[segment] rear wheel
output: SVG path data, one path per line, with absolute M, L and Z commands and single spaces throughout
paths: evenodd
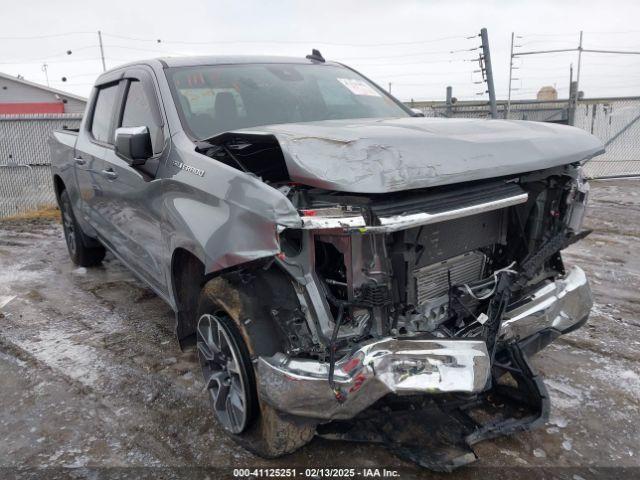
M 256 289 L 261 287 L 254 281 L 230 281 L 222 276 L 208 282 L 201 292 L 198 311 L 197 348 L 204 379 L 216 419 L 231 438 L 248 450 L 262 457 L 272 458 L 291 453 L 309 442 L 315 433 L 315 424 L 301 419 L 284 418 L 271 406 L 260 400 L 256 386 L 256 373 L 251 359 L 261 355 L 271 355 L 277 352 L 279 343 L 268 309 L 259 301 Z
M 67 191 L 63 190 L 60 195 L 60 200 L 59 204 L 61 213 L 63 229 L 66 242 L 71 260 L 77 265 L 87 267 L 95 266 L 101 263 L 105 256 L 105 251 L 104 247 L 100 245 L 94 246 L 89 246 L 98 242 L 87 236 L 82 230 L 76 219 L 72 209 L 71 202 Z

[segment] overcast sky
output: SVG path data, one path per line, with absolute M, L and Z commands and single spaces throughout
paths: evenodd
M 320 49 L 325 58 L 348 63 L 386 88 L 391 81 L 392 93 L 401 99 L 431 100 L 444 98 L 446 85 L 452 85 L 458 99 L 484 99 L 475 93 L 487 88 L 473 83 L 481 80 L 476 61 L 478 50 L 480 29 L 485 26 L 489 32 L 498 98 L 506 98 L 509 72 L 509 53 L 511 32 L 516 31 L 518 51 L 577 47 L 579 30 L 584 30 L 584 47 L 640 51 L 640 2 L 636 0 L 562 1 L 556 0 L 516 1 L 498 0 L 470 1 L 384 0 L 350 1 L 185 0 L 166 2 L 155 0 L 114 0 L 98 2 L 87 0 L 3 0 L 0 35 L 0 72 L 23 75 L 28 80 L 45 83 L 42 63 L 47 62 L 50 86 L 87 96 L 94 79 L 102 71 L 96 31 L 102 30 L 107 69 L 136 59 L 172 55 L 215 54 L 266 54 L 304 56 L 314 47 Z M 640 55 L 618 55 L 583 53 L 581 88 L 587 97 L 640 95 Z M 513 98 L 533 98 L 542 85 L 555 85 L 561 97 L 567 97 L 570 62 L 577 68 L 577 54 L 573 52 L 522 57 L 516 61 Z

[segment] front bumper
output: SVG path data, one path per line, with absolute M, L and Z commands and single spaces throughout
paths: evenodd
M 291 358 L 279 353 L 271 357 L 259 357 L 257 366 L 258 388 L 262 399 L 278 410 L 289 414 L 325 420 L 350 419 L 387 394 L 392 393 L 400 395 L 445 393 L 449 392 L 476 393 L 485 390 L 489 382 L 491 367 L 485 342 L 481 340 L 415 339 L 402 339 L 387 338 L 364 345 L 335 364 L 334 382 L 342 393 L 343 399 L 339 403 L 328 382 L 329 364 L 317 361 Z M 544 330 L 553 330 L 562 333 L 572 330 L 586 320 L 592 305 L 591 292 L 584 272 L 575 266 L 566 276 L 542 287 L 510 308 L 505 315 L 500 332 L 500 339 L 522 341 Z
M 318 361 L 293 359 L 281 354 L 268 358 L 260 357 L 258 361 L 259 390 L 262 398 L 276 409 L 298 416 L 326 419 L 346 419 L 351 418 L 388 393 L 402 394 L 456 392 L 471 392 L 483 390 L 489 378 L 490 364 L 485 342 L 476 340 L 423 340 L 386 338 L 366 345 L 336 363 L 334 374 L 334 382 L 344 395 L 344 402 L 338 402 L 328 383 L 329 365 Z
M 510 308 L 504 315 L 499 336 L 503 340 L 523 340 L 544 330 L 555 330 L 560 334 L 568 332 L 576 328 L 587 319 L 593 304 L 592 296 L 588 281 L 584 271 L 578 267 L 573 267 L 565 276 L 540 288 Z

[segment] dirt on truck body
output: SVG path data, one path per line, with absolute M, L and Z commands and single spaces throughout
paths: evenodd
M 99 77 L 79 132 L 57 132 L 52 140 L 54 178 L 69 252 L 75 262 L 86 267 L 99 264 L 108 248 L 172 307 L 176 314 L 176 332 L 183 348 L 196 347 L 215 417 L 234 440 L 265 458 L 293 452 L 317 434 L 329 438 L 385 443 L 396 454 L 435 470 L 449 470 L 475 460 L 471 446 L 482 440 L 535 427 L 547 420 L 549 396 L 527 357 L 586 322 L 592 303 L 588 281 L 580 267 L 565 269 L 560 251 L 590 233 L 581 227 L 589 191 L 581 166 L 604 149 L 595 137 L 572 127 L 524 122 L 420 118 L 370 81 L 343 65 L 327 62 L 316 52 L 304 60 L 272 57 L 190 58 L 155 60 L 118 68 Z

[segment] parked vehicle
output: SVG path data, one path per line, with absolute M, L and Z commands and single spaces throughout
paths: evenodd
M 580 267 L 565 268 L 559 251 L 588 233 L 581 229 L 589 188 L 582 175 L 582 164 L 604 150 L 600 141 L 580 129 L 560 125 L 518 121 L 421 118 L 372 82 L 343 64 L 326 62 L 317 51 L 305 59 L 272 57 L 203 57 L 160 59 L 137 62 L 106 72 L 97 80 L 79 131 L 56 131 L 51 140 L 53 178 L 71 260 L 85 267 L 99 264 L 108 249 L 176 311 L 176 332 L 182 348 L 195 344 L 216 419 L 233 438 L 252 451 L 269 458 L 289 453 L 308 442 L 316 432 L 331 438 L 381 441 L 405 446 L 402 454 L 432 468 L 451 468 L 476 458 L 467 447 L 482 439 L 535 426 L 548 415 L 548 396 L 526 359 L 559 336 L 583 325 L 592 305 L 589 283 Z M 439 450 L 411 447 L 401 433 L 436 413 L 450 420 L 425 424 L 426 431 L 444 428 L 461 440 L 438 460 L 428 456 Z M 499 420 L 484 423 L 471 415 L 473 408 L 500 410 Z M 396 414 L 410 419 L 387 427 Z

